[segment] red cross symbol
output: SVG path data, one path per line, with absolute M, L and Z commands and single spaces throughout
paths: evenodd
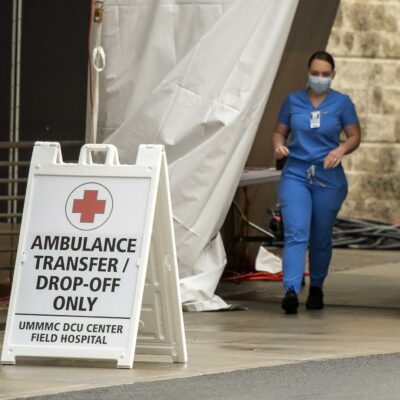
M 75 199 L 73 203 L 73 207 L 72 212 L 75 213 L 81 213 L 80 223 L 94 223 L 94 218 L 96 214 L 104 214 L 106 201 L 104 200 L 97 200 L 98 190 L 85 190 L 84 193 L 83 199 Z

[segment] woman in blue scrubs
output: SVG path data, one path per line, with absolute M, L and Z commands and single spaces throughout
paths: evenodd
M 308 65 L 308 88 L 288 95 L 282 106 L 273 136 L 273 148 L 277 159 L 287 158 L 282 174 L 279 191 L 279 197 L 285 232 L 283 256 L 283 270 L 285 295 L 281 304 L 286 314 L 296 314 L 298 307 L 298 295 L 304 273 L 307 248 L 309 249 L 310 290 L 306 303 L 306 309 L 314 310 L 323 308 L 323 284 L 327 275 L 332 252 L 332 232 L 336 217 L 348 191 L 347 181 L 341 163 L 344 156 L 354 151 L 360 145 L 360 129 L 358 117 L 350 97 L 330 88 L 332 80 L 335 75 L 335 64 L 332 56 L 324 51 L 318 51 L 311 56 Z M 340 134 L 343 130 L 347 139 L 340 144 Z M 286 143 L 290 132 L 291 136 L 288 146 Z

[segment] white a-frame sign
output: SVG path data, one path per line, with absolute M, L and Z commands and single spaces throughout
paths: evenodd
M 187 362 L 186 345 L 180 299 L 177 264 L 166 159 L 163 147 L 158 145 L 140 145 L 136 165 L 119 165 L 117 149 L 111 145 L 85 145 L 81 150 L 78 164 L 63 163 L 59 143 L 39 143 L 34 148 L 30 169 L 10 304 L 1 359 L 3 364 L 14 364 L 17 357 L 47 357 L 116 360 L 118 367 L 132 368 L 135 352 L 156 355 L 170 355 L 175 362 Z M 100 164 L 93 161 L 94 152 L 105 152 L 105 162 Z

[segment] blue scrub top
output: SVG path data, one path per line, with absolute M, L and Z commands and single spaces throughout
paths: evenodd
M 312 163 L 321 163 L 328 154 L 339 146 L 340 142 L 340 134 L 344 127 L 358 123 L 358 117 L 355 110 L 355 107 L 349 96 L 331 89 L 318 107 L 314 107 L 310 100 L 306 89 L 289 94 L 283 104 L 278 118 L 278 122 L 289 127 L 291 131 L 291 139 L 288 147 L 290 152 L 289 157 Z M 311 111 L 320 111 L 320 128 L 310 128 Z

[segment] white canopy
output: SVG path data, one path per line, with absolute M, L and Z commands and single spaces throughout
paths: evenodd
M 219 232 L 235 193 L 242 171 L 250 150 L 274 80 L 297 6 L 299 0 L 106 0 L 101 42 L 107 57 L 107 64 L 100 81 L 100 103 L 98 133 L 99 140 L 115 144 L 119 149 L 121 161 L 134 162 L 139 144 L 154 143 L 165 145 L 168 157 L 183 306 L 185 310 L 197 311 L 226 308 L 227 304 L 214 293 L 226 262 L 226 258 Z

